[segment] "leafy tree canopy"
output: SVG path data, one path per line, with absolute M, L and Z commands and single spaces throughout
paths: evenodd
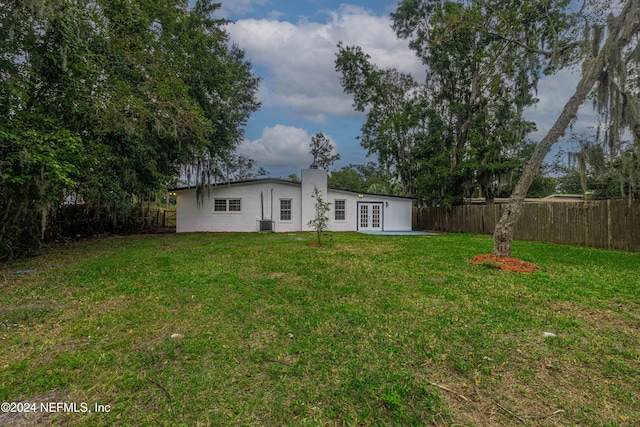
M 242 129 L 249 115 L 259 107 L 255 99 L 258 82 L 240 48 L 230 44 L 224 27 L 228 23 L 209 17 L 220 6 L 207 0 L 200 0 L 190 9 L 186 0 L 95 0 L 30 0 L 26 1 L 0 1 L 0 198 L 0 258 L 6 258 L 22 246 L 31 247 L 44 235 L 49 215 L 69 195 L 115 218 L 133 200 L 142 200 L 163 187 L 176 175 L 181 164 L 195 164 L 200 183 L 219 171 L 212 169 L 212 161 L 229 155 L 242 136 Z
M 402 185 L 396 180 L 391 172 L 377 163 L 373 162 L 369 162 L 365 164 L 351 164 L 337 171 L 332 171 L 328 178 L 328 185 L 337 188 L 345 189 L 353 191 L 375 193 L 397 195 L 404 195 Z
M 577 146 L 575 151 L 569 151 L 567 158 L 556 167 L 563 173 L 560 179 L 561 189 L 567 193 L 582 194 L 589 199 L 640 199 L 640 145 L 634 144 L 629 141 L 619 141 L 613 145 L 608 141 L 581 136 L 577 138 Z
M 426 67 L 426 81 L 420 84 L 411 76 L 393 69 L 381 70 L 371 63 L 371 58 L 358 46 L 340 46 L 335 66 L 342 74 L 342 83 L 346 92 L 354 95 L 354 109 L 367 112 L 367 120 L 362 129 L 362 145 L 372 153 L 377 154 L 380 162 L 394 172 L 409 195 L 415 195 L 432 205 L 448 205 L 460 203 L 478 191 L 490 201 L 502 190 L 503 177 L 511 172 L 519 163 L 511 156 L 534 126 L 522 119 L 522 109 L 535 102 L 532 92 L 536 80 L 528 73 L 529 65 L 517 59 L 516 51 L 496 50 L 500 37 L 477 30 L 484 24 L 482 12 L 462 3 L 433 1 L 403 1 L 392 16 L 394 28 L 399 37 L 409 39 L 409 44 Z
M 326 137 L 323 133 L 318 133 L 312 137 L 310 145 L 310 153 L 313 159 L 313 164 L 322 168 L 322 169 L 329 170 L 330 166 L 336 161 L 340 159 L 340 154 L 333 154 L 334 147 L 330 139 Z

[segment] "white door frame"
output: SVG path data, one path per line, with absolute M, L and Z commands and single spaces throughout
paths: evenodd
M 384 207 L 384 202 L 357 202 L 357 213 L 356 218 L 358 231 L 383 231 Z

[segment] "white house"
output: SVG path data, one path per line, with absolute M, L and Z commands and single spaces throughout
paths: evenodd
M 177 205 L 177 232 L 248 232 L 267 231 L 286 232 L 311 230 L 307 223 L 315 217 L 314 199 L 310 196 L 316 186 L 322 193 L 322 198 L 330 203 L 329 222 L 328 227 L 329 231 L 410 231 L 412 227 L 412 207 L 415 199 L 402 197 L 363 193 L 327 187 L 327 174 L 325 170 L 310 168 L 302 171 L 301 182 L 267 178 L 212 185 L 202 190 L 202 198 L 199 202 L 195 187 L 170 189 L 176 193 Z

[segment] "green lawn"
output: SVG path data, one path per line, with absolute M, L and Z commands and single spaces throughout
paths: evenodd
M 543 270 L 529 276 L 470 264 L 473 255 L 491 252 L 492 238 L 478 235 L 380 236 L 336 233 L 330 246 L 309 248 L 313 233 L 289 234 L 206 234 L 112 237 L 46 251 L 43 255 L 0 270 L 43 269 L 43 273 L 0 276 L 0 402 L 36 402 L 38 412 L 26 415 L 0 414 L 0 423 L 127 426 L 296 425 L 640 426 L 640 254 L 517 242 L 512 255 L 539 265 Z M 40 402 L 75 402 L 80 412 L 41 413 Z M 106 412 L 94 413 L 94 404 L 104 405 Z M 81 412 L 83 402 L 91 411 Z

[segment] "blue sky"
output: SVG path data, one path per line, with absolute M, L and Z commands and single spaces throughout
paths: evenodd
M 397 2 L 385 0 L 357 1 L 331 0 L 232 0 L 228 1 L 220 1 L 223 6 L 223 14 L 230 19 L 276 19 L 296 23 L 301 20 L 308 20 L 320 22 L 327 22 L 330 13 L 339 9 L 341 5 L 346 4 L 358 5 L 364 7 L 376 15 L 387 15 L 396 8 Z
M 357 139 L 365 119 L 364 114 L 353 111 L 351 98 L 343 93 L 334 64 L 337 43 L 361 45 L 380 68 L 394 67 L 405 72 L 410 72 L 419 79 L 423 72 L 423 68 L 405 42 L 397 39 L 390 27 L 389 15 L 397 5 L 397 1 L 375 0 L 221 0 L 220 15 L 236 22 L 227 27 L 232 40 L 245 50 L 247 58 L 251 61 L 255 74 L 262 78 L 258 96 L 262 104 L 261 109 L 252 116 L 245 130 L 245 141 L 238 147 L 238 151 L 254 159 L 274 177 L 285 177 L 292 173 L 298 174 L 311 163 L 308 146 L 313 135 L 321 131 L 332 140 L 342 159 L 332 167 L 336 169 L 351 163 L 365 163 L 376 158 L 368 157 Z M 530 136 L 535 140 L 541 138 L 559 114 L 574 88 L 580 75 L 568 69 L 540 82 L 538 97 L 540 102 L 526 113 L 527 118 L 537 123 L 538 131 Z M 576 126 L 584 128 L 594 124 L 595 119 L 589 108 L 582 108 L 580 118 L 585 119 Z

